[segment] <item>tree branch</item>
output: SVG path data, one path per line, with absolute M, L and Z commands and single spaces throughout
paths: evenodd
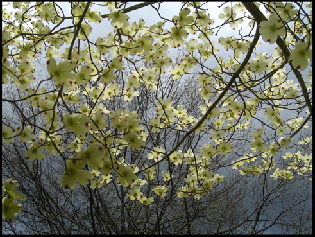
M 290 59 L 289 64 L 299 82 L 306 103 L 309 108 L 310 114 L 312 117 L 312 106 L 307 90 L 305 83 L 301 74 L 299 70 L 293 67 L 292 62 Z M 243 1 L 242 3 L 245 7 L 251 14 L 257 22 L 258 24 L 262 21 L 266 21 L 267 19 L 264 15 L 259 9 L 253 2 L 247 2 Z M 279 47 L 282 51 L 285 57 L 289 60 L 291 54 L 285 43 L 282 38 L 278 35 L 276 42 Z

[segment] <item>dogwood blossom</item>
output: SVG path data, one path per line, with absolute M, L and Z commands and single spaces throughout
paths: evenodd
M 291 52 L 290 59 L 292 59 L 292 63 L 293 67 L 294 67 L 301 70 L 302 71 L 306 69 L 310 60 L 312 59 L 312 50 L 306 42 L 297 42 L 295 45 L 295 49 Z
M 26 126 L 26 128 L 25 126 L 20 134 L 19 138 L 21 142 L 33 143 L 31 142 L 35 141 L 35 136 L 32 132 L 32 127 L 30 126 Z M 17 132 L 19 132 L 20 128 L 17 128 Z
M 55 59 L 53 58 L 49 58 L 49 59 L 47 62 L 47 70 L 50 75 L 55 81 L 56 85 L 59 85 L 71 80 L 72 80 L 73 76 L 73 75 L 71 72 L 74 66 L 71 62 L 71 61 L 66 60 L 61 62 L 57 65 Z
M 90 171 L 86 170 L 82 170 L 85 164 L 85 162 L 82 158 L 82 151 L 81 153 L 77 153 L 75 154 L 66 161 L 66 165 L 67 169 L 66 170 L 63 174 L 61 178 L 62 184 L 65 189 L 75 189 L 78 183 L 82 185 L 85 185 L 92 180 L 92 175 Z
M 166 194 L 167 188 L 166 186 L 158 186 L 152 190 L 156 191 L 154 192 L 157 194 L 162 197 L 164 197 L 168 194 Z
M 6 220 L 10 221 L 14 220 L 15 216 L 22 210 L 22 205 L 14 200 L 14 198 L 10 197 L 4 197 L 2 200 L 2 219 L 6 219 Z
M 82 114 L 72 114 L 72 115 L 68 112 L 63 116 L 63 120 L 64 126 L 67 130 L 68 129 L 70 128 L 73 132 L 81 136 L 82 136 L 89 131 L 89 124 L 90 120 L 86 115 Z
M 117 174 L 117 182 L 122 185 L 125 186 L 127 186 L 131 184 L 137 179 L 137 175 L 134 172 L 135 170 L 133 166 L 131 165 L 123 164 L 119 164 L 115 167 Z
M 285 28 L 282 22 L 276 14 L 277 13 L 272 13 L 269 17 L 268 21 L 262 21 L 259 26 L 259 31 L 262 36 L 262 37 L 265 42 L 269 42 L 271 44 L 275 43 L 278 36 L 284 36 L 286 32 Z
M 45 147 L 42 141 L 38 140 L 32 144 L 29 148 L 27 152 L 25 154 L 26 159 L 30 160 L 28 161 L 33 161 L 35 158 L 40 161 L 45 159 L 46 157 L 46 155 L 42 152 Z

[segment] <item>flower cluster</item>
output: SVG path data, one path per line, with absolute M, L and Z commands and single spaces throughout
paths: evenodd
M 8 179 L 2 185 L 3 194 L 2 205 L 2 220 L 6 219 L 6 220 L 10 221 L 14 220 L 15 216 L 21 211 L 22 207 L 22 205 L 15 200 L 23 200 L 25 199 L 25 195 L 16 191 L 18 185 L 16 180 Z

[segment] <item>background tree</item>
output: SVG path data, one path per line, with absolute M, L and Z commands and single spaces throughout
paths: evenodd
M 180 234 L 201 233 L 265 233 L 275 226 L 284 228 L 277 232 L 309 233 L 311 229 L 309 208 L 311 168 L 311 136 L 304 132 L 312 118 L 311 89 L 311 71 L 307 76 L 300 73 L 308 68 L 311 57 L 311 5 L 306 3 L 238 3 L 222 6 L 223 12 L 218 16 L 225 21 L 216 25 L 204 8 L 206 3 L 184 3 L 178 14 L 169 19 L 160 14 L 161 3 L 147 2 L 131 6 L 127 3 L 71 3 L 69 17 L 57 2 L 28 4 L 20 1 L 12 5 L 18 9 L 14 16 L 3 9 L 3 109 L 3 177 L 18 180 L 19 189 L 25 196 L 22 211 L 16 199 L 21 199 L 11 179 L 4 184 L 3 219 L 16 221 L 28 233 L 94 234 L 109 233 L 176 233 Z M 143 19 L 130 23 L 128 15 L 143 7 L 152 8 L 162 20 L 149 27 Z M 105 22 L 113 27 L 112 32 L 96 39 L 91 38 L 92 24 Z M 227 27 L 240 28 L 238 37 L 220 37 L 216 43 L 212 39 Z M 7 221 L 6 229 L 16 233 L 20 228 Z M 260 52 L 259 39 L 262 35 L 264 50 Z M 224 47 L 228 52 L 221 56 L 219 47 Z M 244 30 L 241 23 L 249 20 L 249 26 Z M 277 44 L 273 54 L 265 48 L 273 47 Z M 95 7 L 102 9 L 104 13 L 96 11 Z

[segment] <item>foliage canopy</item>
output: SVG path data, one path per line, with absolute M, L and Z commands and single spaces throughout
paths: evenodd
M 26 150 L 24 157 L 29 162 L 42 162 L 56 156 L 64 168 L 59 183 L 66 189 L 74 189 L 81 185 L 94 189 L 104 189 L 112 182 L 126 189 L 129 199 L 149 206 L 161 199 L 192 197 L 199 200 L 230 178 L 221 169 L 237 170 L 243 176 L 267 176 L 276 179 L 290 180 L 299 177 L 311 178 L 312 162 L 309 146 L 312 137 L 303 135 L 312 120 L 312 24 L 311 3 L 265 2 L 259 3 L 249 2 L 221 4 L 219 9 L 223 9 L 216 20 L 209 13 L 204 2 L 184 2 L 178 13 L 171 18 L 163 17 L 160 13 L 162 2 L 147 2 L 131 5 L 125 2 L 71 2 L 68 16 L 58 2 L 13 2 L 14 13 L 2 8 L 2 82 L 4 91 L 2 104 L 6 112 L 2 118 L 2 145 L 22 144 Z M 23 207 L 15 200 L 23 200 L 24 196 L 16 191 L 17 185 L 15 180 L 9 179 L 3 183 L 2 219 L 13 220 Z M 143 18 L 135 22 L 129 22 L 130 16 L 143 7 L 152 8 L 159 16 L 159 21 L 148 26 Z M 97 40 L 90 36 L 95 28 L 100 29 L 99 25 L 106 28 L 113 27 L 107 35 L 100 31 Z

